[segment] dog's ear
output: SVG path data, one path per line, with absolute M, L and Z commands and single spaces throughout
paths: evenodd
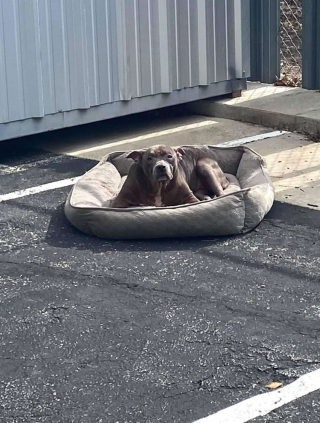
M 178 148 L 176 148 L 175 151 L 177 155 L 178 160 L 180 161 L 182 160 L 184 155 L 186 154 L 184 149 L 180 147 Z
M 129 154 L 125 157 L 133 159 L 136 163 L 140 163 L 142 158 L 142 156 L 144 152 L 145 151 L 140 151 L 136 150 L 138 151 L 133 151 L 129 153 Z

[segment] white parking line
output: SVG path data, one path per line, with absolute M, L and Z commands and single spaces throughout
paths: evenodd
M 47 191 L 52 190 L 63 187 L 74 185 L 80 178 L 80 176 L 72 178 L 58 181 L 45 184 L 38 186 L 17 191 L 12 192 L 7 194 L 0 195 L 0 203 L 6 201 L 23 197 Z
M 48 158 L 24 164 L 13 166 L 5 165 L 1 165 L 0 163 L 0 176 L 23 172 L 39 166 L 45 166 L 49 164 L 59 163 L 64 161 L 66 160 L 70 161 L 71 160 L 76 160 L 77 158 L 75 157 L 63 155 L 59 155 L 55 156 L 49 157 Z
M 96 146 L 85 149 L 75 151 L 67 153 L 74 156 L 78 156 L 82 154 L 112 147 L 118 147 L 118 146 L 144 140 L 158 137 L 188 130 L 195 129 L 216 124 L 217 122 L 213 120 L 208 120 L 197 123 L 190 124 L 177 127 L 136 137 Z M 275 131 L 266 133 L 253 136 L 220 144 L 218 145 L 225 146 L 234 146 L 244 144 L 255 141 L 262 140 L 268 138 L 274 137 L 288 133 L 285 131 Z
M 89 152 L 98 151 L 107 148 L 120 146 L 121 145 L 135 142 L 167 135 L 175 133 L 182 132 L 187 130 L 200 128 L 202 127 L 209 126 L 217 124 L 217 122 L 213 120 L 208 120 L 190 124 L 184 125 L 173 128 L 151 133 L 135 137 L 101 145 L 67 153 L 74 156 L 77 156 Z
M 0 203 L 6 201 L 40 193 L 43 192 L 59 188 L 73 185 L 79 180 L 80 176 L 58 181 L 34 187 L 12 192 L 7 194 L 0 195 Z M 274 131 L 272 132 L 266 133 L 248 137 L 219 144 L 216 146 L 223 147 L 237 146 L 269 138 L 273 138 L 282 135 L 288 132 L 284 131 Z M 37 162 L 33 162 L 31 167 L 34 167 Z M 109 144 L 107 145 L 110 146 L 117 143 Z M 158 134 L 165 132 L 166 131 L 162 131 Z M 123 144 L 128 142 L 127 139 Z M 181 127 L 176 128 L 181 130 Z M 100 145 L 96 148 L 99 149 Z M 82 151 L 88 151 L 87 149 Z M 81 152 L 76 152 L 79 154 Z M 92 148 L 95 149 L 95 147 Z M 43 161 L 40 162 L 43 163 Z
M 205 418 L 198 420 L 193 423 L 245 423 L 258 417 L 263 416 L 280 407 L 308 394 L 320 389 L 320 368 L 301 377 L 294 382 L 280 389 L 253 397 L 236 404 Z
M 272 131 L 274 132 L 265 133 L 240 139 L 227 142 L 218 145 L 218 146 L 225 146 L 229 147 L 241 145 L 249 143 L 256 141 L 272 138 L 285 134 L 290 133 L 287 131 Z

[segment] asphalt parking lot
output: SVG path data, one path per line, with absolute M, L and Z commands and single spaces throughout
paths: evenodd
M 320 213 L 314 200 L 310 208 L 297 188 L 280 189 L 273 208 L 259 227 L 245 236 L 141 241 L 108 241 L 84 235 L 69 225 L 64 215 L 63 205 L 71 186 L 0 202 L 0 322 L 0 423 L 139 423 L 172 422 L 191 423 L 266 391 L 265 385 L 275 381 L 288 385 L 299 377 L 320 367 L 319 345 L 320 323 Z M 162 131 L 201 122 L 203 118 L 186 116 L 160 117 L 151 114 L 109 122 L 106 126 L 99 124 L 12 141 L 0 144 L 1 195 L 81 175 L 92 167 L 102 155 L 118 146 L 109 147 L 104 144 L 120 142 L 116 134 L 123 131 L 121 148 L 128 149 L 133 138 L 137 147 L 160 142 L 190 144 L 195 138 L 197 143 L 206 143 L 209 137 L 216 143 L 270 131 L 266 128 L 220 120 L 216 124 L 191 127 L 172 134 L 146 137 L 146 133 L 154 133 L 161 124 Z M 316 391 L 252 421 L 295 423 L 320 421 L 320 391 Z M 316 145 L 293 133 L 283 140 L 283 151 L 293 151 L 293 147 L 314 149 Z M 263 154 L 279 154 L 280 139 L 258 141 L 253 147 Z M 94 145 L 102 148 L 90 150 Z

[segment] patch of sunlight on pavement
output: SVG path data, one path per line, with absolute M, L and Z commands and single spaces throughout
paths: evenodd
M 274 184 L 276 192 L 279 192 L 287 190 L 291 188 L 302 189 L 300 188 L 310 187 L 313 185 L 320 185 L 320 169 L 314 171 L 303 173 L 299 175 L 281 179 L 274 181 Z M 320 198 L 318 197 L 315 202 L 320 204 Z
M 241 97 L 235 98 L 228 100 L 224 101 L 224 104 L 233 105 L 244 103 L 253 100 L 257 100 L 266 97 L 278 94 L 281 94 L 298 89 L 295 87 L 291 87 L 275 86 L 269 85 L 271 86 L 262 86 L 258 88 L 254 88 L 243 91 Z
M 132 138 L 128 138 L 111 143 L 108 143 L 76 151 L 71 152 L 68 154 L 77 156 L 85 153 L 100 150 L 107 148 L 116 147 L 122 145 L 155 138 L 160 137 L 166 135 L 171 135 L 176 133 L 180 133 L 188 130 L 201 128 L 207 126 L 211 126 L 217 124 L 217 122 L 213 120 L 205 120 L 205 121 L 184 125 L 160 131 L 149 133 L 144 135 L 138 136 Z
M 251 147 L 263 156 L 266 162 L 269 173 L 273 181 L 275 189 L 276 200 L 292 204 L 303 207 L 313 208 L 320 211 L 320 144 L 311 142 L 299 134 L 292 133 L 269 141 L 260 141 L 251 145 Z
M 305 207 L 310 207 L 320 209 L 320 144 L 311 144 L 309 145 L 300 147 L 290 150 L 279 152 L 265 156 L 265 158 L 270 175 L 274 183 L 276 198 L 278 200 Z
M 308 144 L 310 145 L 302 146 L 289 150 L 276 152 L 276 153 L 268 155 L 266 158 L 268 167 L 270 174 L 274 177 L 281 177 L 284 175 L 292 174 L 320 166 L 320 144 Z

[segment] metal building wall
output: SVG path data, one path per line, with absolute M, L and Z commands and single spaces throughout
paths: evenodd
M 14 131 L 1 136 L 6 124 L 26 119 L 43 117 L 73 110 L 86 110 L 94 107 L 162 93 L 169 93 L 189 87 L 206 86 L 215 83 L 249 76 L 249 0 L 0 0 L 0 139 L 10 136 Z M 90 121 L 102 119 L 101 113 L 95 118 L 92 112 Z M 156 100 L 153 108 L 162 107 L 161 101 Z M 139 111 L 136 107 L 134 102 L 129 112 Z M 36 122 L 34 132 L 40 132 Z M 51 123 L 49 129 L 55 129 L 55 124 Z M 28 134 L 33 126 L 28 123 Z M 78 122 L 73 120 L 70 125 Z
M 272 83 L 276 81 L 276 76 L 280 75 L 280 0 L 251 0 L 250 8 L 251 18 L 251 80 L 267 83 Z
M 303 88 L 320 90 L 320 3 L 316 0 L 303 0 L 302 5 L 303 22 L 302 27 L 303 34 L 302 39 L 302 84 Z

